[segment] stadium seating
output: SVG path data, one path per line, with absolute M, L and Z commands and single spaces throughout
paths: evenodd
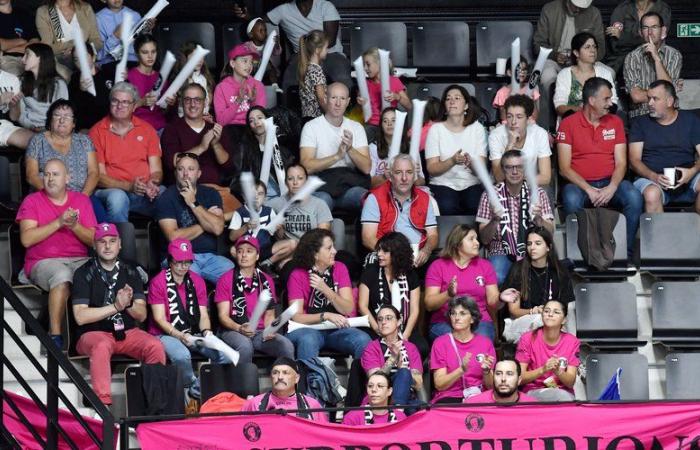
M 201 402 L 204 403 L 210 398 L 222 392 L 232 392 L 245 399 L 249 396 L 254 396 L 260 393 L 258 374 L 258 369 L 256 365 L 252 363 L 240 363 L 237 365 L 229 364 L 223 365 L 219 364 L 207 363 L 200 366 L 201 392 Z
M 350 53 L 352 61 L 361 56 L 363 52 L 372 47 L 379 47 L 391 52 L 390 58 L 395 67 L 404 67 L 408 65 L 407 46 L 407 32 L 406 25 L 402 22 L 356 22 L 351 25 L 351 42 Z
M 221 47 L 220 51 L 222 56 L 222 60 L 225 65 L 228 61 L 227 54 L 234 46 L 247 41 L 246 31 L 246 23 L 242 22 L 235 22 L 237 23 L 224 24 L 221 28 Z
M 700 379 L 697 375 L 700 371 L 700 353 L 671 353 L 666 356 L 666 399 L 673 400 L 697 400 L 700 396 Z
M 511 44 L 514 39 L 519 37 L 520 41 L 521 55 L 524 55 L 529 61 L 533 61 L 533 57 L 531 47 L 533 32 L 533 26 L 531 22 L 525 21 L 486 21 L 476 24 L 476 40 L 477 64 L 478 68 L 494 68 L 497 58 L 509 58 L 511 55 Z
M 652 337 L 654 342 L 659 342 L 667 346 L 675 348 L 700 347 L 700 305 L 697 297 L 700 290 L 700 282 L 695 281 L 691 282 L 657 282 L 651 287 L 652 310 Z
M 643 214 L 640 220 L 640 270 L 661 277 L 693 277 L 700 274 L 700 216 L 694 212 L 688 213 L 680 213 L 650 214 Z
M 602 392 L 618 368 L 622 368 L 620 380 L 620 400 L 649 400 L 648 363 L 646 357 L 638 353 L 593 353 L 586 358 L 586 394 L 589 401 L 593 401 L 599 398 Z
M 470 65 L 470 51 L 469 28 L 467 23 L 455 21 L 437 21 L 435 22 L 420 22 L 410 26 L 410 33 L 412 41 L 412 66 L 420 68 L 447 68 L 462 69 L 465 74 Z
M 463 224 L 475 224 L 475 216 L 458 215 L 450 216 L 445 216 L 441 215 L 436 217 L 439 237 L 439 243 L 437 249 L 441 249 L 444 248 L 447 238 L 450 232 L 456 225 Z
M 424 100 L 429 97 L 434 97 L 441 99 L 445 88 L 453 84 L 458 84 L 464 87 L 470 95 L 475 96 L 476 94 L 476 89 L 474 85 L 470 83 L 412 83 L 407 86 L 407 93 L 410 98 L 414 99 Z
M 172 23 L 159 23 L 154 33 L 161 49 L 168 49 L 176 56 L 181 45 L 189 41 L 195 41 L 211 52 L 204 58 L 208 67 L 213 68 L 217 66 L 216 56 L 215 33 L 214 27 L 211 23 L 201 22 L 176 22 Z

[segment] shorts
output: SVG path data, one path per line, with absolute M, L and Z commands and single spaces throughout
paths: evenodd
M 684 203 L 691 204 L 695 202 L 697 192 L 696 190 L 698 181 L 700 180 L 700 173 L 697 173 L 690 181 L 690 182 L 678 189 L 670 190 L 661 190 L 663 194 L 663 205 L 666 205 L 671 202 L 678 203 Z M 650 185 L 659 185 L 648 179 L 639 177 L 633 183 L 641 194 Z
M 11 135 L 16 131 L 22 129 L 11 122 L 7 120 L 0 120 L 0 147 L 4 147 L 8 146 L 8 141 Z
M 73 279 L 73 275 L 76 270 L 90 259 L 87 257 L 65 257 L 63 258 L 47 258 L 36 263 L 32 268 L 30 278 L 31 281 L 42 289 L 47 291 L 65 282 L 72 283 Z

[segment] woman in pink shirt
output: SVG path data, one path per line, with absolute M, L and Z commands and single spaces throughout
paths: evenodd
M 451 327 L 451 332 L 438 337 L 434 342 L 431 352 L 430 367 L 433 374 L 433 383 L 435 390 L 432 403 L 460 403 L 472 396 L 480 394 L 482 391 L 493 387 L 493 376 L 491 369 L 497 359 L 492 341 L 485 337 L 475 333 L 482 317 L 480 309 L 474 300 L 465 296 L 453 298 L 449 301 L 447 313 Z
M 571 401 L 575 400 L 573 388 L 579 364 L 579 352 L 580 342 L 574 335 L 562 331 L 562 327 L 566 320 L 567 310 L 567 304 L 556 300 L 550 300 L 545 303 L 542 313 L 543 328 L 523 334 L 519 341 L 515 359 L 520 363 L 522 370 L 522 378 L 521 385 L 527 394 L 541 401 Z
M 477 302 L 481 315 L 481 320 L 475 332 L 484 336 L 493 341 L 495 334 L 492 316 L 499 301 L 499 293 L 496 274 L 492 265 L 489 261 L 479 256 L 479 243 L 477 230 L 474 225 L 462 224 L 455 226 L 451 231 L 439 258 L 432 263 L 427 272 L 425 280 L 425 301 L 427 310 L 433 312 L 429 333 L 431 341 L 451 331 L 446 314 L 449 300 L 457 296 L 469 295 Z
M 368 401 L 367 406 L 377 409 L 356 410 L 350 411 L 344 415 L 342 423 L 346 425 L 358 426 L 378 424 L 394 423 L 406 418 L 405 414 L 400 410 L 394 409 L 390 407 L 390 398 L 393 392 L 391 381 L 389 375 L 381 371 L 377 371 L 368 377 L 366 390 Z
M 214 93 L 214 106 L 217 122 L 222 125 L 246 125 L 247 111 L 254 106 L 266 106 L 266 96 L 264 84 L 253 78 L 253 59 L 258 57 L 258 53 L 252 50 L 244 44 L 239 44 L 228 52 L 229 63 L 225 67 L 222 73 L 222 80 L 216 87 Z

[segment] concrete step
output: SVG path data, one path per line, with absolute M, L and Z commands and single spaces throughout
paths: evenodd
M 59 382 L 59 387 L 74 407 L 82 407 L 82 397 L 77 388 L 73 383 L 67 382 Z M 29 386 L 39 398 L 45 404 L 47 396 L 47 384 L 43 381 L 29 381 Z M 17 381 L 3 382 L 3 388 L 14 393 L 29 397 L 23 387 Z M 65 407 L 62 401 L 59 400 L 59 407 Z
M 25 328 L 25 324 L 17 312 L 13 310 L 4 310 L 4 319 L 8 324 L 11 329 L 19 336 L 22 337 L 26 336 Z M 9 336 L 9 335 L 3 326 L 3 332 L 5 336 Z
M 10 360 L 26 358 L 26 356 L 15 342 L 10 339 L 5 339 L 4 344 L 4 353 Z M 22 336 L 22 342 L 35 357 L 40 355 L 41 345 L 37 337 L 31 336 Z

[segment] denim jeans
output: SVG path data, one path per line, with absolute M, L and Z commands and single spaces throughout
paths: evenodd
M 392 400 L 395 405 L 408 405 L 411 399 L 411 387 L 413 384 L 413 378 L 410 369 L 406 368 L 399 368 L 392 376 L 392 389 L 393 387 Z
M 99 189 L 95 191 L 94 195 L 102 202 L 105 207 L 107 215 L 107 222 L 120 223 L 128 222 L 129 211 L 132 211 L 152 218 L 155 212 L 155 200 L 151 201 L 145 196 L 139 195 L 119 189 L 113 188 L 108 189 Z M 160 185 L 160 191 L 159 195 L 165 191 L 165 187 Z
M 212 349 L 201 347 L 187 347 L 178 339 L 174 337 L 166 335 L 160 335 L 159 337 L 168 358 L 178 369 L 181 374 L 185 388 L 191 386 L 197 379 L 192 368 L 191 355 L 193 353 L 199 354 L 209 359 L 218 364 L 227 364 L 232 362 L 222 353 Z
M 287 337 L 295 346 L 298 360 L 317 357 L 321 349 L 324 348 L 348 354 L 357 359 L 361 358 L 365 348 L 369 343 L 371 339 L 368 334 L 358 329 L 352 328 L 347 328 L 331 330 L 317 330 L 309 328 L 304 328 L 298 329 L 288 334 Z
M 450 333 L 452 329 L 449 323 L 445 322 L 440 322 L 431 324 L 429 332 L 429 337 L 432 343 L 439 336 Z M 493 341 L 495 338 L 495 327 L 493 322 L 487 322 L 482 320 L 474 332 L 475 333 L 486 337 Z
M 497 280 L 499 287 L 504 283 L 513 264 L 513 260 L 507 255 L 491 255 L 487 258 L 493 266 L 497 276 Z
M 239 352 L 240 358 L 238 364 L 252 362 L 253 356 L 255 350 L 274 357 L 280 357 L 282 356 L 294 359 L 294 346 L 291 341 L 279 333 L 273 338 L 263 342 L 262 331 L 258 331 L 251 339 L 242 334 L 232 330 L 226 330 L 219 333 L 220 339 L 233 349 Z
M 628 256 L 632 256 L 634 250 L 636 235 L 639 225 L 640 217 L 643 211 L 644 203 L 641 193 L 628 180 L 623 180 L 618 187 L 614 195 L 608 204 L 611 206 L 621 208 L 626 219 L 627 243 Z M 563 187 L 562 197 L 565 214 L 567 216 L 575 213 L 587 207 L 592 207 L 589 197 L 582 189 L 573 184 L 568 184 Z M 593 188 L 605 188 L 610 182 L 609 178 L 603 180 L 588 182 Z
M 482 193 L 485 191 L 481 184 L 477 184 L 461 191 L 454 190 L 445 186 L 431 184 L 430 189 L 438 204 L 441 215 L 476 215 Z
M 234 268 L 234 263 L 229 259 L 223 256 L 217 255 L 213 253 L 195 253 L 193 263 L 190 269 L 208 281 L 215 284 L 225 273 Z
M 336 207 L 352 212 L 360 212 L 362 207 L 362 199 L 368 190 L 362 187 L 355 186 L 344 192 L 341 196 L 334 198 L 329 194 L 325 192 L 319 191 L 314 192 L 313 195 L 324 201 L 332 212 L 335 206 Z

